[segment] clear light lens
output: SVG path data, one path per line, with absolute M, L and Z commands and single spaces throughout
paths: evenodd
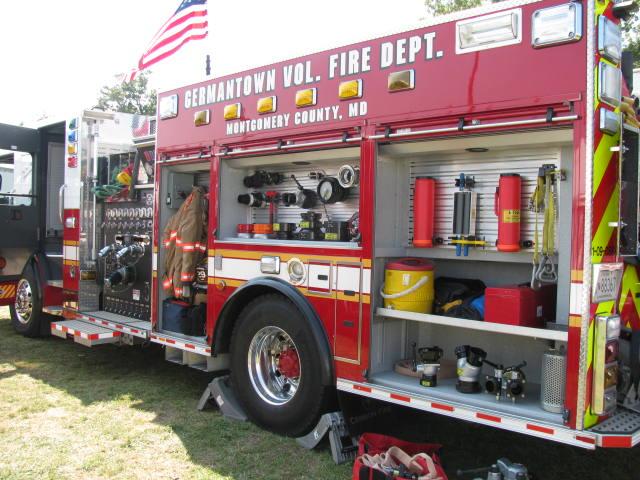
M 288 261 L 287 266 L 288 273 L 291 281 L 295 284 L 299 284 L 303 281 L 305 276 L 305 272 L 304 265 L 301 260 L 296 258 L 293 258 Z
M 599 16 L 598 39 L 598 48 L 600 55 L 617 64 L 620 62 L 622 53 L 622 47 L 621 30 L 619 26 L 604 16 Z
M 606 339 L 609 340 L 616 340 L 619 338 L 621 330 L 620 321 L 620 316 L 612 316 L 608 318 L 607 322 Z
M 582 37 L 582 6 L 578 3 L 569 3 L 539 10 L 533 13 L 532 36 L 532 43 L 534 47 L 540 47 L 562 43 L 577 41 Z
M 621 72 L 619 69 L 604 62 L 600 62 L 599 67 L 599 96 L 600 100 L 614 107 L 619 106 L 621 99 Z
M 521 41 L 521 9 L 489 15 L 483 17 L 462 21 L 457 23 L 457 53 L 464 53 L 479 50 L 485 48 L 490 48 L 518 43 Z
M 620 126 L 619 115 L 612 111 L 605 108 L 600 108 L 600 130 L 610 135 L 614 135 L 620 131 Z
M 160 99 L 159 112 L 161 119 L 167 119 L 176 117 L 178 113 L 178 94 L 172 94 L 174 95 L 167 96 Z

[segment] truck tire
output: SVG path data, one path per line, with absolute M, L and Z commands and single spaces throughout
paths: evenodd
M 329 389 L 320 382 L 318 373 L 321 369 L 320 350 L 314 339 L 310 325 L 298 309 L 286 298 L 276 293 L 258 297 L 249 303 L 240 314 L 234 328 L 231 340 L 231 383 L 238 401 L 252 421 L 258 425 L 279 434 L 294 437 L 305 435 L 316 425 L 330 394 Z
M 38 291 L 38 284 L 30 271 L 26 270 L 23 274 L 18 282 L 16 289 L 16 297 L 14 303 L 10 305 L 11 322 L 15 331 L 27 337 L 42 337 L 50 335 L 50 316 L 43 312 L 40 295 Z

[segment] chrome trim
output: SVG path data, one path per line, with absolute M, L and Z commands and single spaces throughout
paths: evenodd
M 211 158 L 213 156 L 210 154 L 202 154 L 198 155 L 195 155 L 183 157 L 173 157 L 165 158 L 160 160 L 160 163 L 168 163 L 182 161 L 196 160 L 203 159 Z
M 64 212 L 64 191 L 66 188 L 66 184 L 63 183 L 60 187 L 59 189 L 58 196 L 59 205 L 58 206 L 58 210 L 60 222 L 64 225 L 64 218 L 63 220 Z
M 487 124 L 470 125 L 466 125 L 462 127 L 449 127 L 427 130 L 405 131 L 398 131 L 394 133 L 386 134 L 378 134 L 367 137 L 369 139 L 377 139 L 392 138 L 439 133 L 445 133 L 472 130 L 477 130 L 491 128 L 511 126 L 529 125 L 549 123 L 546 118 L 541 118 L 537 119 L 523 120 L 508 122 L 499 122 Z M 557 122 L 570 121 L 579 119 L 579 115 L 569 115 L 565 116 L 552 117 L 551 122 Z
M 306 147 L 356 142 L 363 140 L 363 137 L 359 136 L 345 139 L 339 139 L 301 143 L 294 143 L 264 147 L 259 147 L 251 149 L 245 149 L 224 151 L 219 154 L 220 156 L 239 155 L 272 151 L 292 149 L 293 148 L 302 148 Z

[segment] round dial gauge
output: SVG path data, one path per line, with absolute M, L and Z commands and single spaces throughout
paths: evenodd
M 324 177 L 319 183 L 317 189 L 318 196 L 323 203 L 335 203 L 343 200 L 346 198 L 348 190 L 341 186 L 336 178 L 332 177 Z

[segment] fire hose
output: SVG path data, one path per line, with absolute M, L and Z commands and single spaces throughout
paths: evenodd
M 555 283 L 558 277 L 553 259 L 555 252 L 555 226 L 557 214 L 556 203 L 555 176 L 559 173 L 553 165 L 544 165 L 540 169 L 537 179 L 537 184 L 530 200 L 530 210 L 534 212 L 535 216 L 534 247 L 531 288 L 537 289 L 542 283 Z M 539 242 L 539 231 L 538 214 L 544 210 L 543 219 L 542 243 Z

